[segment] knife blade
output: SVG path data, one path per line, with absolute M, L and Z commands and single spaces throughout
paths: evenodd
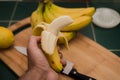
M 74 64 L 71 62 L 67 60 L 66 61 L 66 65 L 61 72 L 63 74 L 72 78 L 76 80 L 96 80 L 96 79 L 86 75 L 79 73 L 74 67 L 73 69 Z M 26 47 L 18 46 L 14 46 L 15 49 L 22 54 L 26 56 L 27 56 L 27 48 Z
M 26 56 L 27 56 L 27 48 L 26 47 L 18 46 L 14 46 L 15 49 L 22 54 Z

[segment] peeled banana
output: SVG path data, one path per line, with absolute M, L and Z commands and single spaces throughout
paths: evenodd
M 68 42 L 66 38 L 66 36 L 65 38 L 63 34 L 62 36 L 60 30 L 64 27 L 72 23 L 73 21 L 71 17 L 67 16 L 62 16 L 58 18 L 57 18 L 50 23 L 51 24 L 43 23 L 39 24 L 39 26 L 41 29 L 41 47 L 43 50 L 48 60 L 50 65 L 54 70 L 58 72 L 62 71 L 63 67 L 60 61 L 59 53 L 58 52 L 58 48 L 57 50 L 58 46 L 57 43 L 60 37 L 61 38 L 62 38 L 64 43 L 67 48 L 68 48 Z

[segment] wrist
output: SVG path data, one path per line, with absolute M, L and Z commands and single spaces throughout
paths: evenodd
M 26 74 L 25 74 L 20 78 L 18 79 L 21 80 L 58 80 L 58 74 L 50 68 L 46 69 L 41 68 L 43 69 L 36 67 L 32 67 L 34 68 L 29 69 Z
M 23 76 L 18 79 L 20 80 L 46 80 L 46 73 L 45 72 L 34 67 L 34 68 L 31 69 L 26 72 Z
M 37 71 L 39 71 L 37 72 L 45 77 L 45 80 L 58 80 L 58 74 L 52 69 L 51 68 L 45 69 L 42 68 L 42 69 L 35 67 L 34 69 Z M 44 80 L 44 79 L 43 78 L 43 80 Z

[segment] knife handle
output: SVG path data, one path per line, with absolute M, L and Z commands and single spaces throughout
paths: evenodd
M 78 73 L 76 69 L 72 69 L 69 74 L 68 76 L 69 76 L 75 79 L 76 80 L 96 80 L 96 79 L 86 75 L 79 73 Z

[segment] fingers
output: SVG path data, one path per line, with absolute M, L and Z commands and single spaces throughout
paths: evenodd
M 40 49 L 40 45 L 38 48 L 38 44 L 40 44 L 41 38 L 40 36 L 31 36 L 30 39 L 28 46 L 28 51 L 29 57 L 35 58 L 39 57 L 40 60 L 40 56 L 42 60 L 42 57 L 46 57 L 42 54 L 40 54 L 44 52 Z M 60 52 L 60 48 L 58 48 L 59 55 L 61 60 L 62 65 L 65 66 L 66 64 L 66 62 L 64 58 L 63 60 L 63 55 L 61 51 Z M 38 55 L 39 55 L 39 56 L 38 57 Z
M 62 60 L 63 56 L 62 52 L 59 51 L 59 55 Z
M 63 66 L 66 66 L 66 61 L 63 57 L 63 55 L 61 51 L 59 49 L 59 55 L 61 60 L 60 60 Z
M 40 36 L 31 36 L 29 42 L 27 50 L 28 48 L 28 54 L 32 56 L 36 56 L 41 54 L 42 52 L 42 51 L 38 45 L 39 44 L 41 40 Z
M 32 46 L 36 47 L 38 44 L 38 42 L 39 44 L 41 40 L 40 36 L 31 36 L 30 39 L 29 44 L 30 48 Z
M 41 38 L 38 36 L 31 36 L 29 41 L 28 48 L 29 49 L 33 49 L 34 51 L 34 48 L 38 48 L 38 44 L 40 43 Z
M 61 59 L 60 62 L 62 63 L 63 67 L 66 66 L 66 60 L 65 59 Z

